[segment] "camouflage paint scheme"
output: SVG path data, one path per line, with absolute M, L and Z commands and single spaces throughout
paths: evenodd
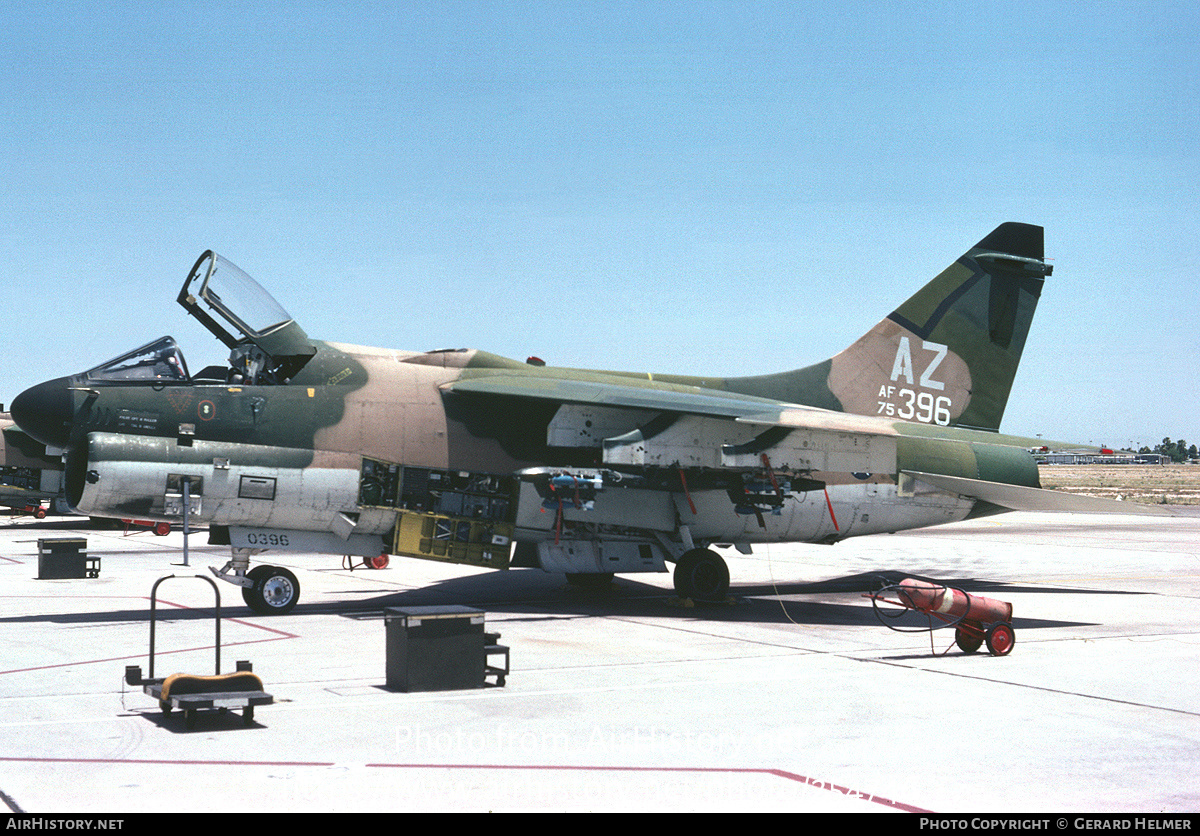
M 1042 441 L 999 435 L 998 428 L 1045 277 L 1042 228 L 1006 222 L 986 237 L 852 345 L 827 361 L 794 371 L 743 378 L 709 378 L 545 367 L 473 350 L 408 352 L 310 340 L 291 318 L 258 332 L 230 318 L 238 333 L 229 333 L 189 288 L 209 271 L 241 272 L 209 252 L 200 258 L 178 300 L 231 348 L 231 367 L 188 376 L 170 338 L 78 375 L 49 381 L 22 393 L 12 407 L 17 421 L 31 436 L 65 452 L 68 499 L 84 514 L 179 521 L 181 478 L 190 485 L 191 520 L 208 524 L 214 541 L 231 544 L 234 558 L 219 574 L 242 586 L 247 602 L 266 613 L 294 607 L 300 589 L 294 575 L 271 566 L 248 571 L 249 557 L 268 548 L 365 555 L 389 553 L 491 566 L 527 565 L 584 576 L 630 571 L 665 571 L 665 561 L 676 562 L 676 588 L 689 597 L 720 600 L 728 590 L 728 572 L 710 544 L 835 541 L 851 536 L 931 525 L 1012 508 L 1046 506 L 1066 510 L 1075 497 L 1045 497 L 1029 449 Z M 165 357 L 166 373 L 129 380 Z

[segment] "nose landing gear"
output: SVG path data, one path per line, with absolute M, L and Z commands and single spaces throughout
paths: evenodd
M 286 568 L 260 565 L 246 573 L 246 577 L 253 584 L 242 588 L 243 601 L 254 611 L 261 614 L 284 614 L 291 611 L 298 601 L 300 593 L 300 584 L 295 575 Z

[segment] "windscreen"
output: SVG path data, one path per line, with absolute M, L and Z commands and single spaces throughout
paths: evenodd
M 86 372 L 87 377 L 92 380 L 109 381 L 186 382 L 189 378 L 184 358 L 174 339 L 167 336 L 108 361 Z

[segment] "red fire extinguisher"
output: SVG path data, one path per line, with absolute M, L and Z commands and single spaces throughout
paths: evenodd
M 876 604 L 881 601 L 899 605 L 905 609 L 919 611 L 942 622 L 946 626 L 955 626 L 956 643 L 966 653 L 974 653 L 985 642 L 991 655 L 1002 656 L 1011 652 L 1015 643 L 1015 634 L 1011 623 L 1013 606 L 1009 603 L 967 593 L 963 590 L 927 581 L 907 578 L 899 583 L 885 588 L 870 596 L 875 603 L 877 615 L 881 615 Z

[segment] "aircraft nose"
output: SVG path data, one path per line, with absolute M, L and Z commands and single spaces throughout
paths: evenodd
M 70 378 L 59 378 L 38 384 L 20 393 L 10 405 L 10 413 L 15 423 L 30 436 L 47 445 L 65 448 L 69 442 L 73 413 L 72 394 L 67 390 L 71 383 Z

